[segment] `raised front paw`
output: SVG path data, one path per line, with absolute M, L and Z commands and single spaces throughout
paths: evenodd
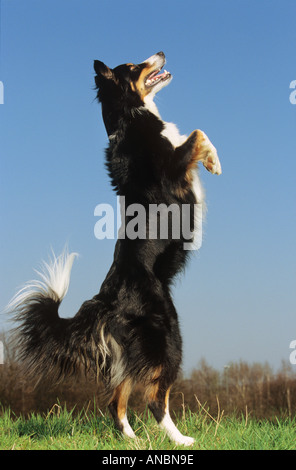
M 203 161 L 203 164 L 206 169 L 213 174 L 221 175 L 222 171 L 221 165 L 220 163 L 216 148 L 212 145 L 210 141 L 209 142 L 209 147 L 206 151 L 206 155 Z
M 197 145 L 197 160 L 202 162 L 204 166 L 207 170 L 213 174 L 221 175 L 222 169 L 216 149 L 207 136 L 203 131 L 198 130 Z

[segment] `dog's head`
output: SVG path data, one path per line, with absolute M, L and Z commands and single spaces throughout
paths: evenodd
M 164 52 L 159 52 L 143 62 L 139 64 L 128 63 L 120 65 L 113 69 L 111 69 L 101 61 L 94 60 L 94 68 L 96 73 L 95 82 L 98 89 L 98 97 L 101 102 L 124 101 L 126 105 L 131 107 L 144 105 L 148 96 L 152 98 L 159 91 L 171 81 L 172 75 L 165 70 L 161 71 L 166 62 Z

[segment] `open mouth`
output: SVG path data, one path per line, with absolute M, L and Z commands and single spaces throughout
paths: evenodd
M 145 81 L 145 85 L 149 88 L 154 86 L 161 82 L 163 82 L 171 78 L 171 74 L 167 71 L 165 69 L 162 73 L 161 70 L 162 69 L 156 69 L 150 74 L 148 76 Z

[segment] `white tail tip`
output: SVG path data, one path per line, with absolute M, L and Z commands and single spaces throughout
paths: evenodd
M 78 255 L 77 253 L 73 253 L 69 254 L 66 248 L 60 256 L 56 257 L 52 251 L 52 258 L 49 263 L 43 262 L 43 268 L 42 272 L 36 271 L 41 279 L 29 281 L 13 298 L 7 308 L 9 310 L 18 308 L 25 303 L 41 297 L 46 298 L 50 298 L 57 302 L 61 302 L 68 290 L 70 279 L 71 271 L 74 260 Z

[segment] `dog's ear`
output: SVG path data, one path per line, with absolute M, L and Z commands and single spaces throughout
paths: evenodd
M 111 79 L 114 77 L 112 69 L 111 69 L 102 62 L 98 60 L 95 60 L 94 63 L 94 69 L 99 79 Z

